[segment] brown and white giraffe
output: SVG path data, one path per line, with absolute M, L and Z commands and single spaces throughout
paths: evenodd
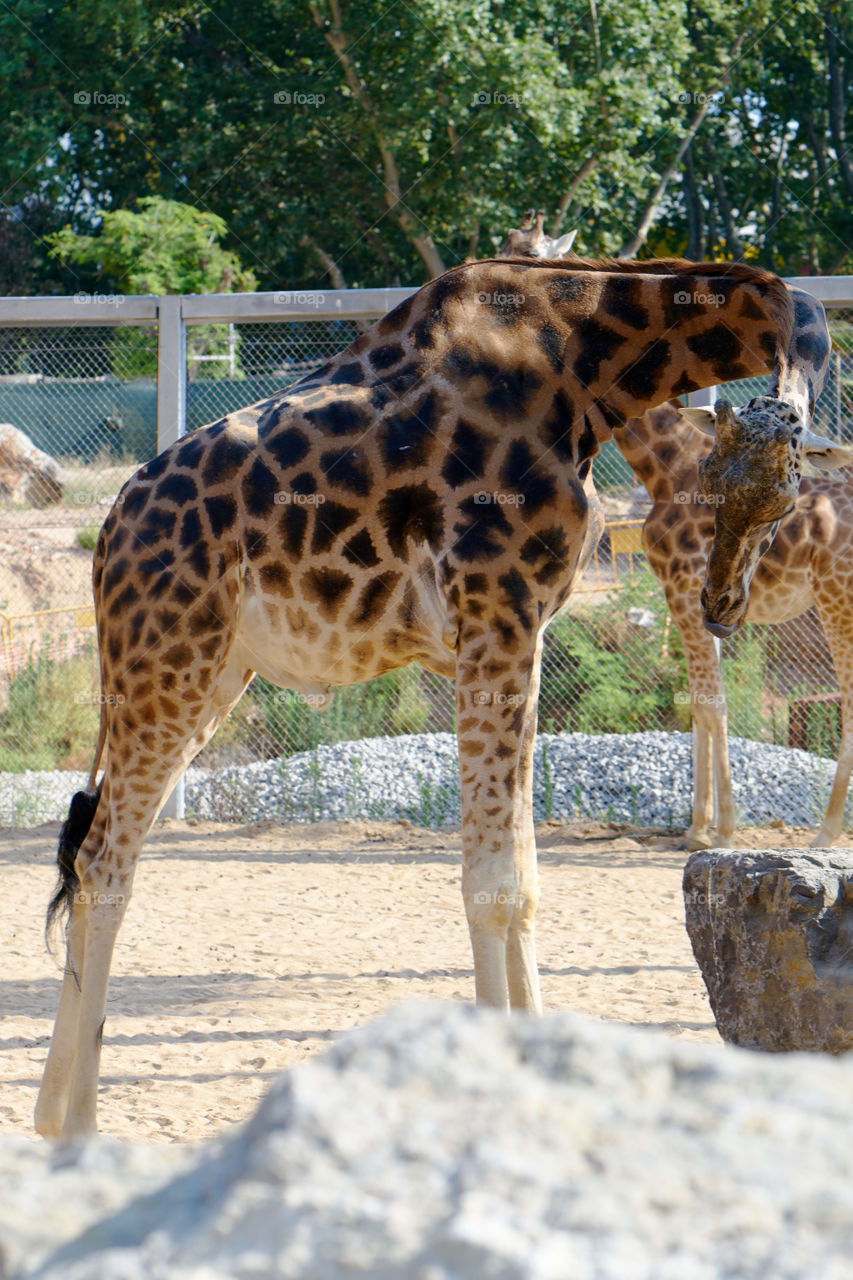
M 714 518 L 698 487 L 698 464 L 710 450 L 704 431 L 711 416 L 709 410 L 687 411 L 667 403 L 613 430 L 614 441 L 654 501 L 642 533 L 650 565 L 662 585 L 685 652 L 694 732 L 693 813 L 686 837 L 690 850 L 710 847 L 715 795 L 717 803 L 716 847 L 730 845 L 735 823 L 727 740 L 727 706 L 717 650 L 701 615 L 700 596 L 709 549 L 714 536 Z M 816 604 L 827 635 L 842 694 L 842 740 L 832 792 L 823 824 L 812 844 L 818 847 L 832 844 L 840 835 L 853 758 L 853 604 L 846 620 L 847 577 L 845 570 L 853 539 L 853 494 L 847 474 L 805 480 L 793 511 L 783 519 L 768 551 L 761 557 L 751 589 L 747 620 L 765 623 L 786 622 Z M 823 307 L 804 290 L 789 287 L 796 313 L 795 362 L 803 376 L 795 394 L 806 400 L 809 417 L 828 375 L 831 346 Z M 544 211 L 530 210 L 501 247 L 500 256 L 567 257 L 577 233 L 573 231 L 556 243 L 544 234 Z M 590 521 L 578 576 L 597 544 L 604 527 L 604 515 L 590 474 L 584 485 L 597 518 Z M 834 570 L 823 580 L 816 567 L 828 557 Z M 812 515 L 819 498 L 822 510 L 818 518 L 808 519 L 804 511 Z M 829 503 L 833 519 L 826 519 L 825 502 Z
M 88 791 L 75 796 L 59 844 L 60 884 L 50 909 L 69 908 L 68 954 L 56 1022 L 35 1115 L 39 1132 L 70 1138 L 95 1128 L 98 1068 L 111 956 L 144 839 L 170 789 L 256 674 L 309 695 L 413 663 L 455 679 L 462 797 L 463 894 L 472 943 L 477 999 L 494 1007 L 541 1008 L 534 944 L 537 877 L 532 811 L 532 766 L 543 630 L 568 601 L 588 518 L 583 483 L 601 441 L 626 418 L 685 391 L 778 368 L 780 397 L 796 374 L 787 360 L 795 320 L 790 296 L 778 278 L 744 265 L 574 261 L 568 264 L 522 259 L 465 263 L 426 285 L 319 370 L 281 393 L 192 433 L 146 465 L 126 484 L 99 534 L 93 575 L 102 687 L 102 724 Z M 729 622 L 767 522 L 784 515 L 806 452 L 828 448 L 798 422 L 782 443 L 776 401 L 738 419 L 744 447 L 733 446 L 731 424 L 717 407 L 725 444 L 702 464 L 737 516 L 736 528 L 724 528 L 725 560 L 711 548 L 706 614 Z M 768 473 L 745 510 L 738 496 L 758 468 Z
M 708 552 L 714 536 L 714 514 L 698 490 L 698 465 L 708 452 L 709 440 L 673 406 L 664 404 L 614 431 L 614 440 L 647 489 L 654 503 L 642 530 L 648 562 L 661 583 L 686 656 L 694 733 L 694 784 L 692 820 L 686 835 L 689 849 L 730 846 L 735 822 L 727 743 L 727 705 L 717 652 L 712 638 L 702 621 L 700 597 Z M 792 510 L 783 517 L 771 546 L 762 555 L 752 581 L 746 619 L 761 624 L 785 623 L 815 605 L 828 641 L 842 695 L 842 740 L 834 781 L 824 821 L 812 844 L 818 847 L 830 846 L 840 834 L 853 761 L 853 472 L 845 471 L 803 479 Z M 716 835 L 711 836 L 715 788 L 717 797 Z

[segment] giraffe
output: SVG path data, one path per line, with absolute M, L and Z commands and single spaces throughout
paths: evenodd
M 712 637 L 702 624 L 700 596 L 707 554 L 714 535 L 714 510 L 702 502 L 698 489 L 698 465 L 709 449 L 709 439 L 685 417 L 678 406 L 667 403 L 614 430 L 614 440 L 647 489 L 653 503 L 642 530 L 648 563 L 661 583 L 685 653 L 694 730 L 694 786 L 692 819 L 686 835 L 688 849 L 731 846 L 735 822 L 727 744 L 727 708 L 719 661 Z M 784 516 L 772 544 L 761 556 L 752 582 L 746 619 L 763 625 L 793 620 L 815 605 L 827 639 L 842 693 L 842 740 L 829 802 L 822 824 L 811 845 L 828 848 L 839 838 L 853 762 L 853 474 L 845 470 L 803 479 L 792 509 Z M 717 793 L 717 829 L 712 839 L 714 785 Z
M 432 280 L 315 372 L 281 392 L 176 441 L 126 483 L 101 529 L 92 564 L 102 691 L 100 728 L 88 789 L 73 797 L 58 849 L 60 880 L 47 919 L 68 910 L 66 967 L 35 1116 L 38 1132 L 67 1139 L 95 1130 L 99 1063 L 110 963 L 141 847 L 164 799 L 256 674 L 309 696 L 416 662 L 455 681 L 462 804 L 462 891 L 471 939 L 477 1001 L 499 1008 L 542 1009 L 533 938 L 538 889 L 532 810 L 532 769 L 543 630 L 569 599 L 588 518 L 583 480 L 611 427 L 684 391 L 774 369 L 780 395 L 801 376 L 788 357 L 795 321 L 791 298 L 777 277 L 743 264 L 516 259 L 465 263 Z M 723 449 L 702 463 L 737 515 L 736 528 L 724 528 L 725 560 L 711 547 L 703 609 L 716 626 L 733 617 L 761 535 L 789 504 L 806 455 L 829 447 L 802 424 L 779 423 L 794 412 L 780 400 L 734 418 L 716 407 Z M 765 472 L 756 499 L 754 472 Z
M 680 405 L 666 404 L 627 421 L 624 428 L 613 428 L 614 442 L 645 486 L 654 504 L 644 525 L 643 538 L 649 563 L 662 585 L 686 655 L 694 732 L 694 788 L 692 820 L 685 837 L 689 851 L 710 847 L 715 791 L 718 811 L 716 847 L 730 847 L 735 821 L 727 743 L 727 709 L 718 655 L 708 630 L 703 626 L 699 596 L 715 522 L 698 489 L 698 463 L 710 450 L 702 428 L 708 427 L 709 410 L 682 410 Z M 840 834 L 853 760 L 853 666 L 848 656 L 853 638 L 853 620 L 845 623 L 843 558 L 846 527 L 839 519 L 846 477 L 805 478 L 793 511 L 783 518 L 772 544 L 759 560 L 746 617 L 756 622 L 777 623 L 801 615 L 814 603 L 824 626 L 842 692 L 842 743 L 826 816 L 812 846 L 830 846 Z M 796 354 L 805 376 L 798 393 L 806 398 L 810 415 L 828 374 L 831 347 L 823 305 L 802 289 L 788 287 L 794 301 L 797 325 Z M 529 210 L 518 228 L 511 230 L 498 256 L 567 257 L 577 231 L 555 242 L 544 234 L 544 211 Z M 591 519 L 577 577 L 581 574 L 603 532 L 605 517 L 590 474 L 584 484 L 597 519 Z M 819 494 L 829 500 L 833 518 L 803 519 L 804 507 L 811 513 Z M 823 578 L 814 565 L 818 548 L 833 561 L 833 574 Z

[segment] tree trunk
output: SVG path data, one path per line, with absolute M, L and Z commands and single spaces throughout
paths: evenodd
M 705 99 L 691 121 L 674 157 L 666 166 L 642 214 L 635 235 L 623 244 L 616 257 L 621 259 L 634 257 L 646 240 L 655 218 L 658 206 L 670 181 L 706 115 L 710 102 L 710 95 L 706 95 Z
M 829 74 L 829 115 L 832 138 L 843 183 L 849 197 L 853 198 L 853 165 L 846 137 L 845 113 L 846 109 L 846 79 L 843 54 L 839 50 L 839 32 L 836 28 L 837 15 L 824 11 L 824 22 L 826 34 Z
M 311 250 L 321 262 L 328 274 L 334 289 L 339 290 L 344 290 L 348 287 L 345 279 L 338 265 L 330 255 L 305 232 L 300 239 L 300 245 Z
M 703 261 L 705 253 L 705 238 L 704 211 L 696 180 L 693 162 L 693 149 L 691 143 L 685 151 L 684 159 L 683 184 L 688 226 L 688 238 L 686 256 L 690 261 Z
M 561 197 L 557 207 L 557 212 L 551 227 L 550 234 L 554 239 L 560 234 L 566 215 L 575 195 L 585 179 L 595 168 L 598 162 L 596 156 L 586 158 L 572 179 L 567 189 Z
M 735 260 L 743 259 L 745 252 L 745 247 L 737 232 L 731 204 L 726 186 L 720 169 L 715 166 L 712 174 L 718 207 L 725 227 L 727 253 Z
M 792 138 L 788 137 L 787 124 L 783 123 L 783 132 L 779 147 L 775 168 L 770 212 L 762 242 L 762 248 L 767 265 L 772 267 L 772 245 L 775 229 L 782 216 L 782 188 L 783 184 L 782 175 L 790 144 L 796 138 L 797 128 Z
M 395 154 L 386 139 L 377 113 L 349 52 L 349 41 L 343 29 L 339 0 L 330 0 L 332 19 L 331 29 L 325 32 L 325 37 L 338 59 L 353 97 L 368 118 L 383 166 L 384 203 L 397 224 L 421 256 L 430 278 L 443 272 L 445 267 L 440 254 L 430 234 L 415 215 L 403 202 L 400 179 Z M 313 4 L 310 11 L 315 22 L 321 29 L 325 24 L 325 18 Z

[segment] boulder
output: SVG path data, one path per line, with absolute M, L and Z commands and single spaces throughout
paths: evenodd
M 59 501 L 63 493 L 63 486 L 58 465 L 49 455 L 36 448 L 28 436 L 22 431 L 7 422 L 0 425 L 0 493 L 14 500 L 40 509 Z
M 687 929 L 721 1036 L 736 1045 L 767 1050 L 819 1050 L 838 1053 L 853 1049 L 853 851 L 802 849 L 783 851 L 705 851 L 692 855 L 686 864 L 683 881 Z
M 16 1245 L 5 1274 L 20 1274 L 22 1255 L 41 1280 L 247 1280 L 270 1276 L 299 1280 L 702 1280 L 750 1278 L 841 1280 L 849 1275 L 853 1233 L 849 1188 L 853 1174 L 853 1120 L 847 1110 L 853 1079 L 853 1063 L 840 1059 L 768 1058 L 722 1046 L 685 1043 L 654 1032 L 601 1023 L 567 1014 L 538 1019 L 450 1005 L 405 1005 L 340 1040 L 331 1050 L 280 1077 L 248 1125 L 191 1154 L 189 1166 L 167 1170 L 168 1148 L 125 1146 L 100 1140 L 61 1152 L 31 1145 L 25 1186 L 15 1172 L 22 1140 L 0 1142 L 0 1169 L 5 1175 L 0 1224 L 12 1222 Z M 68 1242 L 67 1218 L 76 1212 L 82 1232 Z M 26 1223 L 32 1236 L 28 1253 L 22 1243 Z M 36 1177 L 34 1149 L 43 1169 Z

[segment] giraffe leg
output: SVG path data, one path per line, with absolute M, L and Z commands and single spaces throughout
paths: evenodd
M 542 1006 L 535 950 L 535 913 L 539 895 L 537 857 L 533 818 L 533 779 L 536 720 L 541 664 L 541 643 L 535 657 L 525 710 L 530 712 L 526 718 L 519 759 L 519 784 L 521 791 L 521 821 L 523 838 L 518 842 L 516 867 L 517 879 L 517 898 L 509 928 L 507 959 L 510 1006 L 514 1008 L 542 1013 Z
M 708 724 L 694 715 L 692 725 L 693 749 L 693 802 L 691 823 L 685 834 L 686 847 L 691 852 L 711 847 L 710 827 L 713 820 L 713 791 L 711 737 Z
M 60 1136 L 67 1141 L 95 1130 L 99 1059 L 111 960 L 117 934 L 130 899 L 136 862 L 145 838 L 163 802 L 181 774 L 237 700 L 251 677 L 243 661 L 230 660 L 223 666 L 209 703 L 182 732 L 155 724 L 145 725 L 144 740 L 124 723 L 125 707 L 111 708 L 106 764 L 99 801 L 92 827 L 78 854 L 75 867 L 79 882 L 73 903 L 69 939 L 69 960 L 60 997 L 56 1023 L 36 1109 L 36 1128 L 46 1136 Z
M 501 647 L 480 634 L 474 643 L 460 643 L 456 685 L 462 803 L 463 895 L 473 950 L 477 1002 L 505 1009 L 509 1005 L 537 1012 L 541 1007 L 534 941 L 534 919 L 538 893 L 535 845 L 531 812 L 533 747 L 542 639 L 526 661 L 515 654 L 510 662 L 493 658 Z
M 728 848 L 732 846 L 735 824 L 735 816 L 728 748 L 727 710 L 724 694 L 721 693 L 722 703 L 714 709 L 711 732 L 713 748 L 715 791 L 716 790 L 716 827 L 715 848 Z
M 42 1136 L 56 1138 L 60 1136 L 66 1111 L 74 1060 L 76 1033 L 80 1013 L 81 976 L 83 972 L 86 920 L 85 906 L 76 896 L 70 907 L 65 967 L 56 1019 L 35 1112 L 35 1129 Z
M 695 582 L 690 592 L 667 590 L 667 599 L 682 642 L 687 664 L 693 732 L 693 802 L 691 823 L 685 834 L 687 848 L 690 852 L 715 846 L 724 847 L 730 844 L 734 826 L 734 815 L 727 747 L 727 708 L 719 662 L 713 640 L 702 624 L 699 600 L 699 583 Z M 717 834 L 712 836 L 711 826 L 716 820 Z
M 830 847 L 841 835 L 849 785 L 853 766 L 853 625 L 845 625 L 843 617 L 836 617 L 834 611 L 839 602 L 835 601 L 828 604 L 818 601 L 818 610 L 833 660 L 841 692 L 842 737 L 830 797 L 821 827 L 811 842 L 811 847 Z

